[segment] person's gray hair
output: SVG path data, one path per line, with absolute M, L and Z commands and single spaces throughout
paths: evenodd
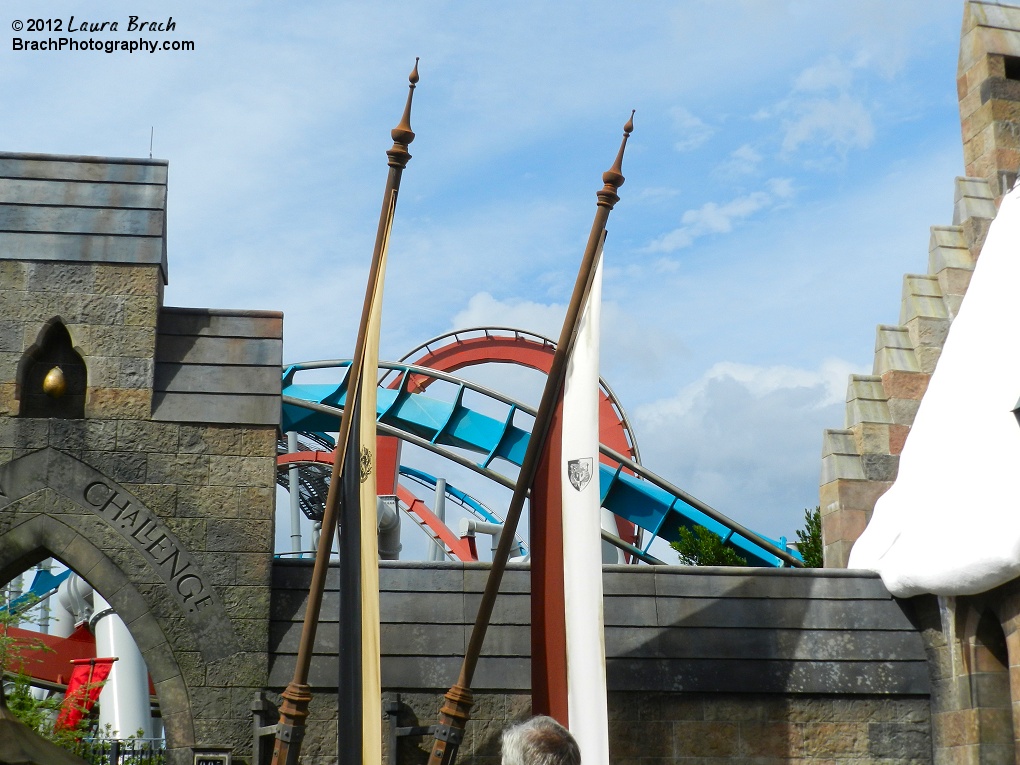
M 568 730 L 548 716 L 537 716 L 505 730 L 502 735 L 502 765 L 580 765 L 581 759 L 578 745 Z

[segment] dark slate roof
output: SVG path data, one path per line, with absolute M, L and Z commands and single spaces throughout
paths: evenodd
M 166 231 L 166 211 L 168 162 L 164 160 L 112 158 L 0 152 L 0 253 L 11 259 L 139 264 L 160 264 L 165 284 L 167 278 Z
M 153 395 L 153 419 L 173 422 L 218 423 L 245 425 L 278 425 L 280 421 L 282 353 L 282 313 L 265 311 L 237 311 L 162 307 L 158 319 Z
M 877 576 L 840 570 L 790 570 L 606 566 L 604 572 L 607 669 L 609 689 L 622 691 L 928 695 L 927 663 L 920 635 Z M 396 690 L 446 690 L 456 678 L 488 570 L 488 564 L 382 562 L 380 576 L 384 687 Z M 527 566 L 512 565 L 506 574 L 475 676 L 475 690 L 527 690 L 530 686 L 530 573 Z M 281 689 L 290 680 L 300 633 L 312 562 L 279 560 L 274 565 L 270 641 L 271 659 L 270 684 Z M 329 689 L 337 684 L 338 598 L 336 569 L 330 569 L 310 677 L 311 685 Z

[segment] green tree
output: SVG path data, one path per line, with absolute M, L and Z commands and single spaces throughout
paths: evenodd
M 746 559 L 730 547 L 725 546 L 719 537 L 704 527 L 699 526 L 692 529 L 680 527 L 679 539 L 669 545 L 679 554 L 681 563 L 694 566 L 748 566 Z
M 10 683 L 6 695 L 6 703 L 11 712 L 20 720 L 45 738 L 66 749 L 74 751 L 80 738 L 87 729 L 89 721 L 84 717 L 75 728 L 55 728 L 54 723 L 62 703 L 62 698 L 58 696 L 38 699 L 33 695 L 30 677 L 25 665 L 34 661 L 33 652 L 52 650 L 39 639 L 28 639 L 12 634 L 11 629 L 21 623 L 35 623 L 35 616 L 30 612 L 36 604 L 34 599 L 16 613 L 10 608 L 11 600 L 8 592 L 7 597 L 0 599 L 4 607 L 0 612 L 0 682 Z
M 805 508 L 805 528 L 795 532 L 798 540 L 797 547 L 804 559 L 805 567 L 812 568 L 823 568 L 823 553 L 821 525 L 820 505 L 813 509 Z

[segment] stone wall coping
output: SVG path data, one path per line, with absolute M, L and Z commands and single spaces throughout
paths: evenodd
M 660 574 L 680 576 L 701 576 L 705 575 L 750 578 L 787 577 L 828 578 L 873 580 L 880 578 L 878 574 L 863 570 L 846 569 L 798 568 L 779 568 L 694 566 L 605 564 L 602 570 L 607 573 L 630 573 L 638 576 Z M 478 561 L 467 562 L 449 561 L 434 562 L 424 561 L 379 561 L 380 569 L 449 570 L 475 570 L 488 571 L 491 567 L 491 563 Z M 278 558 L 273 561 L 274 566 L 312 569 L 313 561 L 309 559 L 298 559 Z M 509 563 L 507 571 L 530 571 L 530 563 Z M 340 563 L 330 562 L 330 568 L 338 568 Z
M 0 159 L 18 159 L 36 161 L 74 162 L 83 163 L 110 164 L 124 164 L 168 166 L 169 161 L 165 159 L 96 156 L 86 155 L 68 155 L 45 153 L 7 152 L 0 152 Z
M 159 312 L 180 315 L 222 317 L 262 318 L 283 319 L 283 311 L 244 309 L 225 309 L 197 308 L 162 306 Z

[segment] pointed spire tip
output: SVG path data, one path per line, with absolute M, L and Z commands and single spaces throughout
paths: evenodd
M 411 156 L 407 150 L 410 143 L 414 140 L 415 136 L 410 124 L 411 108 L 416 84 L 419 80 L 418 67 L 419 57 L 416 57 L 414 67 L 409 76 L 409 86 L 404 111 L 399 124 L 390 132 L 394 143 L 393 147 L 387 151 L 388 163 L 391 167 L 398 167 L 402 170 Z
M 628 139 L 633 131 L 633 117 L 637 110 L 632 110 L 630 117 L 624 127 L 624 133 L 618 153 L 612 167 L 603 174 L 602 178 L 605 185 L 603 189 L 597 193 L 599 200 L 599 205 L 611 208 L 619 198 L 616 193 L 625 180 L 622 171 L 622 163 Z

